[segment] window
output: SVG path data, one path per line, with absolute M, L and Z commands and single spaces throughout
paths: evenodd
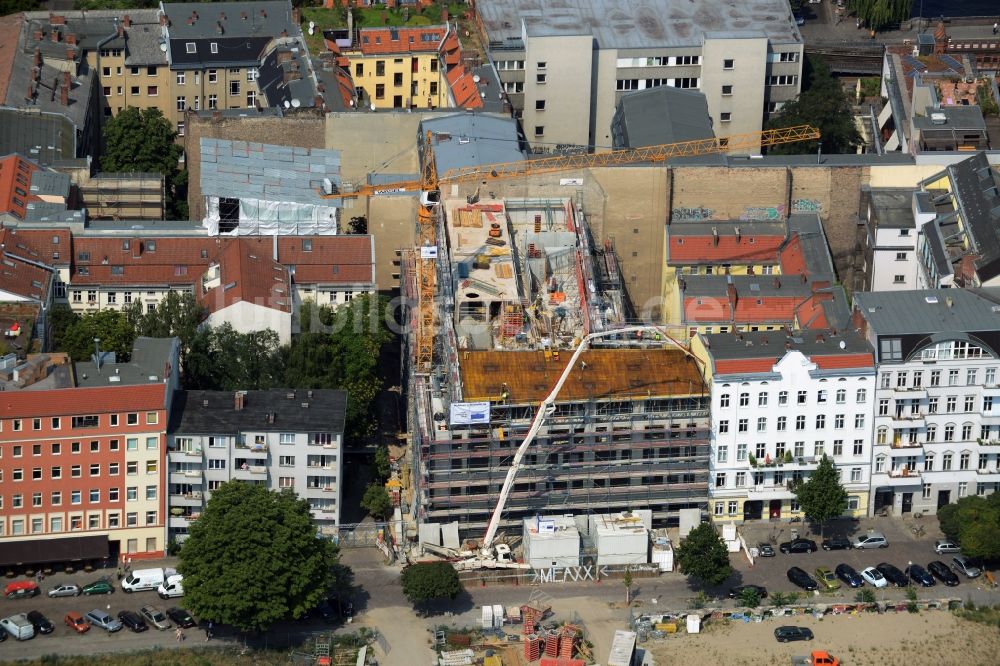
M 89 503 L 100 503 L 100 489 L 91 489 L 89 492 Z
M 854 424 L 855 429 L 863 429 L 865 426 L 865 414 L 856 414 Z
M 928 397 L 928 413 L 933 414 L 937 413 L 938 409 L 938 397 Z
M 773 75 L 769 77 L 768 85 L 773 86 L 793 86 L 798 84 L 798 75 Z
M 767 428 L 767 421 L 766 417 L 758 417 L 757 422 L 757 432 L 761 433 L 766 432 Z
M 536 83 L 539 84 L 545 84 L 547 79 L 547 75 L 544 73 L 540 73 L 536 74 Z
M 905 388 L 907 384 L 908 377 L 908 373 L 904 371 L 896 372 L 896 384 L 897 388 Z
M 218 45 L 219 44 L 215 42 L 211 42 L 210 45 L 210 52 L 214 54 L 218 54 L 219 50 Z
M 725 506 L 724 502 L 716 502 L 713 506 L 714 516 L 724 516 Z
M 957 386 L 959 377 L 959 371 L 960 370 L 956 369 L 949 370 L 948 382 L 948 386 Z
M 52 455 L 60 455 L 61 448 L 61 444 L 57 442 L 51 445 Z
M 886 444 L 888 439 L 888 428 L 884 426 L 880 426 L 877 431 L 876 443 L 880 445 Z
M 867 394 L 866 389 L 861 388 L 856 391 L 856 402 L 860 404 L 865 403 L 867 398 Z
M 208 459 L 208 470 L 222 470 L 226 469 L 226 461 L 223 459 Z
M 257 95 L 256 91 L 248 90 L 246 97 L 246 102 L 247 108 L 255 108 L 257 103 Z
M 145 494 L 146 500 L 151 501 L 155 501 L 157 498 L 157 485 L 147 485 L 145 488 Z
M 737 462 L 742 462 L 747 460 L 748 454 L 748 449 L 746 443 L 738 443 L 737 446 Z
M 949 471 L 952 469 L 952 465 L 953 453 L 947 452 L 942 455 L 942 471 Z
M 376 63 L 376 67 L 375 76 L 385 76 L 385 60 L 377 60 Z
M 843 440 L 834 440 L 833 445 L 833 456 L 839 456 L 843 454 Z
M 777 431 L 785 431 L 787 428 L 787 417 L 781 416 L 777 418 L 777 422 L 776 427 Z
M 544 126 L 535 126 L 534 129 L 534 136 L 538 137 L 544 135 Z
M 959 482 L 958 487 L 958 497 L 961 498 L 967 496 L 968 492 L 968 482 Z
M 73 416 L 71 422 L 73 428 L 91 428 L 99 426 L 99 417 L 95 415 L 90 415 L 86 416 Z
M 889 412 L 889 399 L 880 399 L 878 403 L 878 416 L 887 416 Z
M 254 67 L 248 67 L 246 74 L 246 78 L 247 82 L 254 82 L 258 79 L 259 73 L 258 68 Z
M 126 526 L 130 527 L 134 527 L 138 525 L 138 512 L 126 512 Z
M 728 462 L 728 446 L 719 446 L 717 449 L 717 463 L 724 463 Z
M 82 503 L 82 491 L 78 490 L 72 490 L 71 493 L 71 504 L 78 505 Z
M 158 460 L 146 460 L 146 475 L 155 474 L 157 473 Z
M 82 465 L 71 465 L 71 478 L 82 478 Z
M 887 339 L 881 339 L 880 343 L 881 361 L 891 360 L 902 360 L 901 339 L 897 338 L 889 338 Z
M 806 419 L 805 415 L 800 415 L 796 417 L 796 423 L 795 430 L 800 431 L 805 429 L 806 425 Z
M 825 422 L 826 416 L 822 414 L 816 416 L 816 429 L 825 429 Z
M 535 110 L 538 111 L 544 111 L 545 109 L 545 100 L 536 100 L 535 103 Z
M 860 482 L 862 478 L 862 469 L 858 467 L 853 467 L 855 468 L 851 468 L 850 477 L 850 482 Z
M 730 70 L 734 69 L 735 65 L 734 59 L 723 59 L 723 70 Z
M 985 369 L 985 378 L 984 383 L 991 386 L 996 383 L 996 368 L 992 367 Z
M 748 425 L 749 419 L 745 418 L 738 419 L 738 432 L 743 433 L 748 432 Z
M 138 501 L 138 486 L 131 486 L 126 488 L 126 501 Z
M 715 488 L 724 488 L 726 485 L 727 477 L 727 473 L 717 473 L 715 479 Z
M 283 489 L 288 488 L 294 488 L 294 477 L 279 477 L 278 482 L 279 480 L 278 487 Z
M 733 93 L 733 85 L 722 85 L 721 90 L 721 94 L 724 96 L 731 96 Z
M 954 424 L 946 424 L 944 431 L 944 441 L 954 441 L 955 426 Z
M 126 439 L 126 451 L 138 451 L 138 438 L 131 437 Z
M 739 407 L 745 407 L 749 406 L 750 400 L 750 393 L 740 393 L 739 398 Z
M 940 386 L 941 372 L 940 370 L 932 370 L 930 374 L 930 386 L 935 387 Z
M 972 395 L 967 395 L 964 399 L 964 412 L 972 412 L 974 409 L 975 397 Z
M 736 472 L 736 487 L 744 487 L 746 484 L 746 472 L 742 471 Z
M 778 402 L 779 406 L 783 406 L 787 405 L 788 399 L 788 391 L 780 391 L 778 394 Z
M 730 405 L 730 395 L 727 393 L 720 395 L 720 408 L 728 408 Z
M 766 455 L 766 443 L 757 443 L 755 446 L 755 457 L 758 459 L 764 459 Z
M 915 371 L 913 377 L 913 383 L 912 385 L 917 388 L 922 386 L 923 371 Z
M 728 514 L 731 515 L 736 515 L 738 507 L 738 501 L 734 500 L 730 500 L 727 504 Z
M 988 412 L 992 411 L 994 402 L 994 396 L 983 396 L 982 411 L 984 412 Z
M 957 396 L 948 396 L 946 400 L 946 412 L 952 413 L 956 411 Z
M 126 475 L 138 475 L 138 461 L 126 461 Z
M 158 448 L 159 438 L 156 436 L 146 437 L 146 450 L 155 450 Z
M 101 466 L 100 463 L 90 463 L 89 474 L 91 477 L 95 477 L 100 476 L 100 470 Z
M 185 136 L 185 132 L 186 128 L 185 122 L 182 121 L 177 123 L 176 131 L 178 136 Z M 113 293 L 109 295 L 108 303 L 114 303 L 114 295 Z
M 384 92 L 385 88 L 384 84 L 378 83 L 380 84 L 376 84 L 376 96 L 375 94 L 376 99 L 384 99 L 385 94 Z
M 158 96 L 158 87 L 154 85 L 150 85 L 152 86 L 147 86 L 147 96 L 149 96 L 153 97 Z
M 229 92 L 230 96 L 236 96 L 240 95 L 241 89 L 240 85 L 240 81 L 231 80 L 229 83 Z
M 797 405 L 803 405 L 807 403 L 807 391 L 803 390 L 799 390 L 797 394 Z
M 108 465 L 108 472 L 109 476 L 118 476 L 120 468 L 120 462 L 110 462 Z
M 854 456 L 859 456 L 863 455 L 863 451 L 864 445 L 863 440 L 855 439 L 853 445 L 853 450 L 852 452 Z
M 216 94 L 210 94 L 208 97 L 208 110 L 214 110 L 218 108 L 218 102 Z
M 758 407 L 766 407 L 768 403 L 768 393 L 764 392 L 758 394 Z
M 959 466 L 959 470 L 970 470 L 970 453 L 966 452 L 960 453 Z
M 718 426 L 718 433 L 723 434 L 729 432 L 729 420 L 720 420 Z

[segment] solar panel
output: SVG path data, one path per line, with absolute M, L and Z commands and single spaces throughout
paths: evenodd
M 951 56 L 947 55 L 939 55 L 938 58 L 942 62 L 953 69 L 957 73 L 961 73 L 965 70 L 962 62 Z
M 924 63 L 912 56 L 903 56 L 902 58 L 903 62 L 914 68 L 921 70 L 925 68 Z

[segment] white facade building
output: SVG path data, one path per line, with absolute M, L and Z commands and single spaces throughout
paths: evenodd
M 911 513 L 935 513 L 940 507 L 972 494 L 985 495 L 995 492 L 1000 482 L 1000 382 L 997 377 L 1000 372 L 1000 289 L 940 289 L 892 293 L 861 293 L 855 295 L 855 311 L 865 336 L 876 350 L 879 376 L 875 407 L 875 444 L 873 456 L 873 512 L 900 515 Z
M 347 393 L 334 390 L 292 390 L 276 389 L 265 391 L 194 391 L 178 392 L 174 400 L 168 436 L 169 512 L 169 536 L 181 542 L 186 538 L 191 521 L 196 520 L 214 490 L 227 481 L 238 480 L 265 485 L 275 491 L 291 489 L 309 502 L 317 527 L 323 532 L 335 530 L 339 523 L 342 491 L 343 437 Z
M 806 479 L 824 454 L 831 458 L 840 471 L 842 482 L 849 493 L 849 515 L 864 515 L 868 512 L 875 371 L 870 346 L 856 334 L 812 329 L 788 336 L 780 331 L 727 334 L 701 334 L 692 341 L 692 351 L 704 360 L 711 384 L 712 430 L 709 487 L 709 509 L 716 521 L 783 519 L 801 515 L 792 489 L 795 483 Z
M 861 220 L 865 231 L 863 252 L 865 264 L 861 273 L 864 277 L 863 291 L 890 291 L 911 290 L 920 287 L 920 270 L 917 256 L 918 238 L 923 224 L 932 220 L 934 215 L 921 210 L 920 203 L 924 199 L 911 189 L 863 189 L 861 200 Z

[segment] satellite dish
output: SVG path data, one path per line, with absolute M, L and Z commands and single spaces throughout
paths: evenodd
M 473 80 L 475 83 L 479 83 L 481 79 L 479 75 L 475 75 L 473 76 Z
M 481 97 L 481 98 L 485 99 L 486 95 L 485 91 L 480 93 Z
M 377 110 L 376 109 L 376 106 L 373 102 L 370 106 L 370 110 L 373 111 Z
M 291 101 L 291 106 L 294 108 L 299 108 L 301 105 L 300 99 L 294 98 Z
M 164 43 L 160 43 L 159 47 L 162 52 L 166 52 L 167 50 L 167 45 Z
M 309 24 L 309 29 L 311 30 L 315 28 L 315 23 L 314 21 L 310 21 Z
M 355 106 L 355 102 L 352 98 L 349 103 L 351 107 Z
M 284 106 L 285 108 L 289 108 L 290 106 L 290 104 L 288 100 L 285 100 L 284 102 Z
M 839 346 L 842 350 L 846 348 L 846 343 L 843 339 L 839 342 Z
M 307 31 L 310 36 L 312 36 L 314 33 L 314 27 L 312 26 L 310 26 Z

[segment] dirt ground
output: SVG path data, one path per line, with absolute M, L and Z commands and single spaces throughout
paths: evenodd
M 840 659 L 844 666 L 994 666 L 1000 662 L 1000 631 L 995 627 L 963 620 L 946 611 L 929 611 L 916 614 L 866 614 L 858 616 L 828 616 L 821 620 L 804 615 L 757 623 L 719 623 L 703 626 L 703 632 L 696 635 L 675 635 L 663 640 L 647 642 L 641 646 L 651 651 L 657 666 L 680 664 L 730 664 L 734 666 L 778 666 L 789 663 L 789 657 L 806 654 L 815 649 L 827 650 Z M 779 644 L 773 637 L 773 630 L 781 624 L 807 626 L 816 634 L 814 641 Z

